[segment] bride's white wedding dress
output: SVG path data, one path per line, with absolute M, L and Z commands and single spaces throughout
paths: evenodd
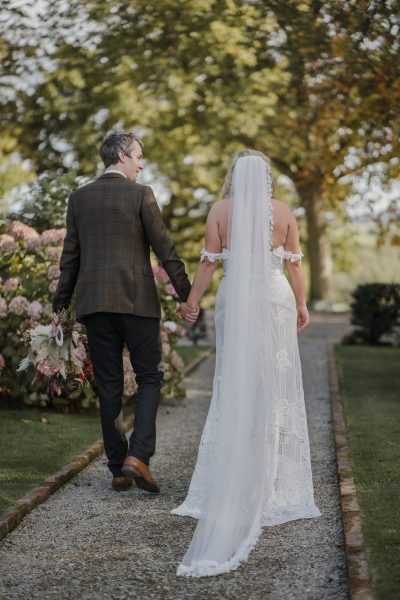
M 216 296 L 215 315 L 216 341 L 216 361 L 212 397 L 199 448 L 197 461 L 187 496 L 183 503 L 171 511 L 175 515 L 190 516 L 204 521 L 195 541 L 177 571 L 178 575 L 203 576 L 216 574 L 234 569 L 246 558 L 257 540 L 262 526 L 272 526 L 292 520 L 320 516 L 320 512 L 314 503 L 308 432 L 297 336 L 297 317 L 294 293 L 284 273 L 283 260 L 300 261 L 303 254 L 293 254 L 281 246 L 269 250 L 267 285 L 268 295 L 268 330 L 259 334 L 268 338 L 268 348 L 254 338 L 254 350 L 249 344 L 249 361 L 243 368 L 249 370 L 259 354 L 264 354 L 264 359 L 248 377 L 245 383 L 245 392 L 238 400 L 237 410 L 233 396 L 236 387 L 241 385 L 240 377 L 232 386 L 232 411 L 238 416 L 223 428 L 221 422 L 221 385 L 223 370 L 224 345 L 226 333 L 227 283 L 232 254 L 225 248 L 220 255 L 203 250 L 201 260 L 223 260 L 224 273 Z M 227 457 L 218 474 L 210 475 L 215 469 L 216 458 L 221 461 L 224 450 L 232 455 L 232 461 Z M 238 530 L 226 549 L 220 551 L 219 536 L 222 544 L 236 526 Z M 251 277 L 259 289 L 261 285 L 260 273 L 254 272 Z M 230 417 L 229 393 L 225 405 L 229 406 L 223 417 L 225 424 Z M 240 445 L 250 458 L 241 464 Z M 236 492 L 242 495 L 235 506 L 229 496 L 236 497 Z M 226 492 L 213 488 L 219 484 L 226 487 Z M 240 406 L 250 407 L 239 414 Z M 245 331 L 252 327 L 250 320 Z M 260 372 L 260 381 L 254 383 Z M 252 405 L 253 396 L 258 405 Z M 248 410 L 251 414 L 246 424 Z M 242 518 L 243 526 L 237 525 Z M 213 501 L 219 505 L 212 508 Z M 270 217 L 272 229 L 272 207 Z M 262 371 L 266 362 L 269 366 Z M 235 455 L 237 445 L 240 451 Z
M 297 318 L 295 298 L 291 287 L 284 273 L 283 263 L 284 259 L 294 261 L 300 260 L 302 255 L 286 251 L 282 245 L 272 251 L 271 291 L 272 311 L 272 320 L 275 362 L 274 395 L 277 400 L 279 415 L 277 422 L 279 443 L 278 456 L 278 465 L 273 496 L 266 498 L 262 521 L 262 525 L 274 525 L 296 519 L 320 516 L 320 511 L 315 507 L 310 459 L 309 442 L 302 380 L 302 376 L 297 337 Z M 208 471 L 214 458 L 218 415 L 218 384 L 221 373 L 221 361 L 223 349 L 223 329 L 225 305 L 225 277 L 222 278 L 216 297 L 215 312 L 216 350 L 216 362 L 212 397 L 199 448 L 197 461 L 186 499 L 180 506 L 172 510 L 172 514 L 199 518 L 207 492 L 206 484 Z M 229 253 L 225 248 L 221 254 L 202 252 L 202 260 L 206 257 L 212 261 L 223 259 L 224 275 L 229 267 Z

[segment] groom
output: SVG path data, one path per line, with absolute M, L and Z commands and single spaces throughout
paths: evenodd
M 149 461 L 155 451 L 156 439 L 156 416 L 160 398 L 160 390 L 163 373 L 158 366 L 161 360 L 160 325 L 161 310 L 150 260 L 150 246 L 160 260 L 182 302 L 186 301 L 191 287 L 184 266 L 166 232 L 160 211 L 151 188 L 137 183 L 136 179 L 143 167 L 143 144 L 135 134 L 116 131 L 106 135 L 99 151 L 106 170 L 96 181 L 82 187 L 69 196 L 67 214 L 67 231 L 60 263 L 61 274 L 53 302 L 54 312 L 68 307 L 76 285 L 76 306 L 77 320 L 85 323 L 96 385 L 99 394 L 101 421 L 107 464 L 113 475 L 112 486 L 116 491 L 129 489 L 134 478 L 138 487 L 153 493 L 159 493 L 159 488 L 149 469 Z M 128 348 L 138 387 L 134 428 L 128 444 L 123 430 L 122 419 L 122 398 L 124 383 L 122 355 L 124 343 Z M 192 323 L 195 317 L 183 303 L 180 313 Z

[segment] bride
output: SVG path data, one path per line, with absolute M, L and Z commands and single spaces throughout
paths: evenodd
M 213 205 L 207 219 L 205 245 L 187 303 L 181 307 L 181 315 L 192 323 L 198 310 L 198 304 L 214 273 L 218 258 L 223 260 L 224 274 L 216 296 L 215 316 L 216 338 L 216 362 L 212 397 L 199 448 L 197 462 L 186 500 L 171 513 L 196 518 L 198 522 L 190 545 L 177 570 L 178 575 L 198 577 L 214 575 L 236 569 L 254 547 L 263 527 L 322 515 L 314 503 L 308 434 L 297 333 L 305 328 L 309 320 L 306 301 L 297 223 L 288 206 L 272 197 L 271 167 L 266 156 L 255 150 L 242 150 L 235 156 L 224 186 L 224 199 Z M 284 275 L 283 261 L 285 261 L 291 284 Z

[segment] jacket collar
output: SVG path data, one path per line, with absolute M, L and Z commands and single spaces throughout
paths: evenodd
M 106 172 L 102 174 L 98 179 L 113 178 L 127 179 L 122 174 L 115 172 Z

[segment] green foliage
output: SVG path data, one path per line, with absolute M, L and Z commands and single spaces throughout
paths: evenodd
M 400 310 L 400 285 L 396 284 L 389 284 L 376 283 L 370 284 L 359 285 L 353 293 L 354 302 L 351 304 L 352 314 L 351 323 L 362 328 L 356 332 L 370 344 L 378 344 L 381 337 L 385 334 L 391 333 L 394 327 L 399 324 Z
M 30 187 L 24 194 L 22 200 L 22 206 L 17 212 L 9 214 L 8 218 L 12 220 L 19 220 L 41 232 L 48 229 L 64 227 L 68 198 L 72 191 L 87 182 L 87 178 L 77 177 L 75 172 L 71 171 L 65 174 L 53 173 L 46 173 L 41 175 Z
M 4 131 L 15 138 L 21 155 L 30 159 L 38 173 L 59 168 L 92 176 L 98 165 L 98 146 L 106 130 L 117 127 L 137 130 L 145 138 L 145 155 L 167 182 L 170 199 L 163 213 L 186 260 L 197 260 L 204 231 L 204 218 L 212 201 L 219 195 L 229 157 L 242 146 L 254 146 L 268 154 L 277 172 L 285 174 L 293 183 L 299 203 L 306 209 L 310 261 L 313 282 L 329 271 L 331 249 L 325 221 L 325 210 L 336 210 L 352 186 L 342 176 L 362 173 L 365 165 L 384 161 L 388 166 L 384 176 L 389 179 L 399 176 L 398 145 L 399 83 L 398 2 L 374 3 L 369 0 L 358 2 L 291 0 L 287 2 L 253 0 L 244 4 L 230 0 L 210 0 L 204 3 L 162 0 L 138 1 L 71 0 L 67 8 L 50 2 L 44 28 L 38 37 L 20 8 L 18 17 L 12 16 L 11 1 L 7 2 L 10 24 L 2 46 L 2 70 L 6 76 L 12 75 L 20 83 L 2 101 Z M 37 74 L 29 89 L 21 83 L 31 69 Z M 315 293 L 323 295 L 326 291 L 322 284 L 313 286 Z M 50 49 L 45 61 L 41 58 L 44 44 Z
M 40 236 L 36 230 L 17 220 L 7 223 L 3 222 L 0 234 L 0 251 L 2 260 L 0 267 L 0 403 L 4 406 L 17 406 L 46 407 L 65 412 L 86 410 L 98 406 L 96 389 L 92 375 L 88 375 L 89 383 L 80 388 L 68 382 L 63 385 L 60 397 L 48 394 L 47 382 L 30 371 L 17 372 L 20 363 L 27 353 L 23 340 L 23 333 L 39 324 L 48 324 L 52 316 L 51 300 L 57 286 L 59 274 L 58 266 L 66 229 L 52 229 L 43 231 Z M 161 392 L 164 397 L 182 398 L 185 394 L 182 384 L 183 363 L 175 349 L 178 338 L 186 331 L 178 324 L 179 318 L 175 311 L 176 294 L 164 271 L 155 265 L 154 269 L 161 300 L 163 320 L 161 331 L 163 349 L 162 368 L 165 374 Z M 125 381 L 124 392 L 125 400 L 138 390 L 127 352 L 123 356 Z

